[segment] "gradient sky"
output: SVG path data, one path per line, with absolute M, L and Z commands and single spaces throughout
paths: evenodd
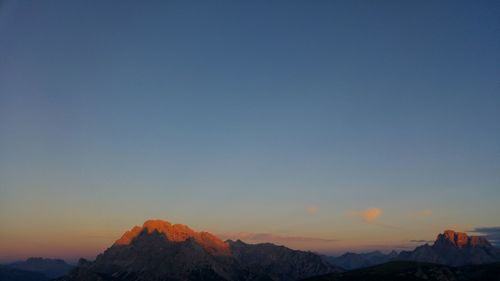
M 266 240 L 325 253 L 415 247 L 413 240 L 431 240 L 445 228 L 468 231 L 500 225 L 500 1 L 166 1 L 53 1 L 0 1 L 0 262 L 35 255 L 73 259 L 82 256 L 93 258 L 127 230 L 149 218 L 160 218 L 229 237 L 244 237 L 251 241 Z

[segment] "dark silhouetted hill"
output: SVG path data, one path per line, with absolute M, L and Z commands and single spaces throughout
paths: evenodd
M 0 265 L 0 281 L 45 281 L 49 280 L 49 277 L 45 276 L 44 274 L 35 272 L 22 270 L 3 265 Z
M 74 266 L 70 265 L 63 260 L 59 259 L 52 259 L 37 257 L 32 257 L 24 261 L 20 261 L 9 264 L 10 267 L 12 268 L 41 273 L 47 276 L 47 277 L 54 278 L 62 276 L 68 273 Z
M 339 273 L 335 273 L 304 279 L 306 281 L 500 281 L 500 263 L 487 264 L 481 265 L 473 265 L 458 267 L 453 267 L 444 265 L 405 261 L 396 261 L 361 269 Z

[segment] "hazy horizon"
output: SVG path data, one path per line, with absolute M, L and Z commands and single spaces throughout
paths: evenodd
M 153 1 L 146 4 L 129 1 L 6 1 L 0 1 L 0 262 L 34 256 L 70 259 L 91 258 L 110 246 L 123 232 L 153 217 L 227 237 L 238 235 L 257 241 L 267 239 L 293 248 L 335 254 L 347 251 L 401 250 L 415 247 L 421 241 L 432 240 L 445 229 L 484 234 L 498 246 L 500 239 L 500 22 L 500 1 L 286 1 L 217 1 L 211 2 Z

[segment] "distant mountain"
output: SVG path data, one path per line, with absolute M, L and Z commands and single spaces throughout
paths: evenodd
M 443 233 L 438 235 L 436 241 L 431 245 L 426 244 L 418 247 L 411 251 L 403 251 L 398 254 L 394 251 L 388 254 L 384 254 L 378 251 L 366 253 L 347 253 L 337 257 L 326 257 L 328 261 L 347 270 L 362 268 L 385 263 L 391 261 L 412 261 L 433 263 L 454 266 L 459 266 L 471 264 L 483 264 L 496 262 L 500 262 L 500 249 L 493 247 L 486 238 L 478 236 L 468 236 L 467 234 L 450 230 L 447 230 Z
M 41 273 L 34 272 L 17 269 L 4 265 L 0 265 L 0 281 L 46 281 L 50 278 Z
M 184 280 L 277 280 L 295 280 L 317 275 L 338 271 L 338 268 L 329 264 L 318 255 L 312 253 L 292 250 L 285 247 L 268 244 L 249 245 L 239 241 L 223 241 L 208 232 L 195 232 L 185 225 L 175 224 L 158 220 L 145 221 L 142 227 L 135 227 L 127 232 L 93 262 L 81 261 L 78 266 L 67 276 L 58 280 L 73 281 L 104 281 L 111 280 L 115 281 Z
M 41 273 L 47 276 L 47 277 L 54 278 L 62 276 L 68 273 L 74 266 L 67 264 L 64 260 L 58 259 L 50 259 L 38 257 L 32 257 L 24 261 L 20 261 L 9 264 L 11 268 Z
M 362 253 L 353 253 L 349 252 L 342 255 L 338 257 L 327 257 L 328 261 L 345 269 L 348 270 L 372 266 L 388 262 L 396 259 L 398 255 L 395 251 L 390 252 L 389 254 L 385 254 L 379 251 L 372 251 L 374 252 Z
M 446 230 L 443 234 L 439 234 L 433 245 L 426 244 L 418 247 L 412 251 L 404 251 L 399 254 L 398 259 L 403 260 L 436 263 L 454 266 L 459 266 L 469 264 L 480 264 L 491 263 L 500 261 L 500 249 L 496 248 L 490 244 L 486 238 L 478 236 L 468 236 L 467 234 L 450 230 Z

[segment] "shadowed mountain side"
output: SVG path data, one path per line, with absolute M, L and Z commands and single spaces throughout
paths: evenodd
M 458 267 L 452 267 L 444 265 L 404 261 L 396 261 L 361 269 L 339 273 L 335 273 L 304 279 L 304 281 L 397 281 L 488 281 L 500 281 L 500 263 L 487 264 L 481 265 L 473 265 Z
M 296 280 L 301 278 L 301 276 L 310 276 L 314 272 L 329 272 L 340 271 L 340 269 L 329 263 L 320 256 L 315 253 L 293 250 L 283 246 L 277 246 L 271 243 L 255 244 L 247 244 L 239 240 L 237 241 L 227 241 L 230 245 L 233 256 L 242 264 L 256 271 L 264 270 L 264 274 L 270 276 L 275 280 Z
M 168 278 L 168 280 L 181 280 L 188 277 L 193 280 L 199 280 L 195 277 L 200 271 L 209 276 L 214 276 L 209 280 L 229 280 L 237 278 L 242 278 L 246 273 L 234 260 L 227 256 L 216 256 L 207 251 L 199 244 L 193 238 L 189 238 L 183 241 L 170 241 L 164 234 L 155 230 L 150 233 L 146 231 L 141 232 L 129 245 L 116 245 L 116 244 L 97 257 L 96 261 L 86 267 L 92 271 L 104 274 L 113 273 L 113 277 L 126 280 L 133 275 L 140 275 L 139 280 L 155 280 L 163 278 Z M 245 277 L 252 280 L 249 275 Z

